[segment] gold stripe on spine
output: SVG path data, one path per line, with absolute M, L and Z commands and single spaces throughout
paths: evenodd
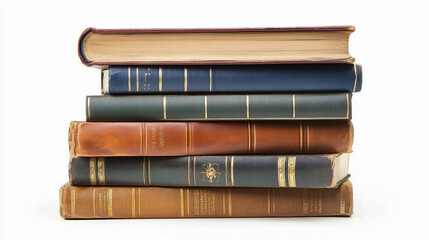
M 282 156 L 278 157 L 278 163 L 277 167 L 278 173 L 278 186 L 281 187 L 286 187 L 285 167 L 286 163 L 286 157 Z
M 349 118 L 349 108 L 350 110 L 349 105 L 349 96 L 347 92 L 346 95 L 346 102 L 347 108 L 346 112 L 347 110 L 346 117 L 347 118 Z
M 253 138 L 254 142 L 253 147 L 253 152 L 256 153 L 256 124 L 254 121 L 253 126 Z
M 248 148 L 248 152 L 251 153 L 251 129 L 250 122 L 247 123 L 248 127 L 248 146 L 249 144 Z
M 136 68 L 136 87 L 138 93 L 139 91 L 139 70 L 137 66 Z
M 185 150 L 187 156 L 188 153 L 188 127 L 189 123 L 185 123 L 186 127 L 185 128 Z
M 75 216 L 76 215 L 75 212 L 76 208 L 74 207 L 76 206 L 75 203 L 76 202 L 75 195 L 76 195 L 75 190 L 74 188 L 71 188 L 71 201 L 70 199 L 71 203 L 71 217 Z
M 187 216 L 190 216 L 190 204 L 189 193 L 189 189 L 186 189 L 187 195 L 186 200 L 187 198 Z
M 192 154 L 192 123 L 189 123 L 189 154 Z
M 148 149 L 147 144 L 148 146 L 147 134 L 148 136 L 147 131 L 147 124 L 145 123 L 143 123 L 144 127 L 145 143 L 145 151 L 146 155 L 150 155 L 148 153 Z
M 146 185 L 146 175 L 145 170 L 146 160 L 144 156 L 143 161 L 143 184 Z
M 308 214 L 308 190 L 306 189 L 302 189 L 303 193 L 303 214 Z
M 163 99 L 163 114 L 164 120 L 167 119 L 166 108 L 166 96 L 164 96 Z
M 228 212 L 229 216 L 232 216 L 232 196 L 231 189 L 228 189 Z
M 87 102 L 87 108 L 88 120 L 90 120 L 90 97 L 88 97 Z
M 140 124 L 139 127 L 139 134 L 140 138 L 139 140 L 140 144 L 138 145 L 140 146 L 139 153 L 141 157 L 143 155 L 142 151 L 143 147 L 143 143 L 142 134 L 143 136 L 142 129 L 142 124 Z
M 296 108 L 295 103 L 295 94 L 292 95 L 293 100 L 292 98 L 293 102 L 293 118 L 295 118 L 295 106 Z
M 353 91 L 354 93 L 356 89 L 357 79 L 357 73 L 356 64 L 354 64 L 354 71 L 355 77 Z
M 206 98 L 208 98 L 206 95 L 204 100 L 205 102 L 205 119 L 209 118 L 206 116 L 208 116 L 207 109 L 207 105 L 208 99 Z
M 136 201 L 135 201 L 136 199 L 135 188 L 132 188 L 132 196 L 131 198 L 132 202 L 131 206 L 132 205 L 131 207 L 132 217 L 136 217 L 136 211 L 135 213 L 136 207 Z
M 148 182 L 150 186 L 151 184 L 151 179 L 150 164 L 150 158 L 148 158 Z
M 310 123 L 306 122 L 307 136 L 307 140 L 306 138 L 307 142 L 307 152 L 309 152 L 310 144 L 310 137 L 309 124 Z
M 225 185 L 228 186 L 228 156 L 225 156 Z
M 226 215 L 226 207 L 225 192 L 227 190 L 223 189 L 222 192 L 222 201 L 223 211 L 223 215 Z
M 295 169 L 296 163 L 296 158 L 295 156 L 291 156 L 289 157 L 288 158 L 288 183 L 289 187 L 296 187 Z
M 209 89 L 211 93 L 212 91 L 212 68 L 210 68 L 210 73 L 209 71 L 210 75 L 210 86 Z
M 159 92 L 162 92 L 162 69 L 160 66 L 158 71 L 159 79 Z
M 273 209 L 272 213 L 275 214 L 276 210 L 275 199 L 275 190 L 273 187 L 272 192 L 272 197 L 273 205 Z
M 193 160 L 193 173 L 194 187 L 196 184 L 196 169 L 195 171 L 196 165 L 196 158 L 194 155 Z
M 230 166 L 231 172 L 231 186 L 234 186 L 234 173 L 233 169 L 234 163 L 234 156 L 232 156 L 231 159 L 231 168 Z
M 113 216 L 113 191 L 112 189 L 108 189 L 108 216 L 111 217 Z
M 184 206 L 185 208 L 184 203 L 184 189 L 182 188 L 180 188 L 180 207 L 181 217 L 184 217 Z
M 187 67 L 185 67 L 184 70 L 184 92 L 187 92 Z
M 93 192 L 92 198 L 93 202 L 93 215 L 95 218 L 96 214 L 96 206 L 95 193 L 96 189 L 94 187 Z
M 345 189 L 344 185 L 341 185 L 340 190 L 340 214 L 345 214 L 346 201 L 345 200 L 344 195 Z
M 131 70 L 129 66 L 128 69 L 128 91 L 131 92 Z
M 268 204 L 268 215 L 272 214 L 271 213 L 271 206 L 270 208 L 271 203 L 270 190 L 268 187 L 267 191 L 268 189 L 268 195 L 267 193 L 268 197 L 268 202 L 267 200 Z
M 90 184 L 93 185 L 97 185 L 96 176 L 96 159 L 95 157 L 91 157 L 89 162 L 90 178 Z
M 188 172 L 187 170 L 188 176 L 187 174 L 188 178 L 188 185 L 190 186 L 191 185 L 190 178 L 191 180 L 190 173 L 190 158 L 192 157 L 188 156 L 188 164 L 187 168 Z
M 100 185 L 105 185 L 105 166 L 104 161 L 105 161 L 104 157 L 99 157 L 101 158 L 97 158 L 98 177 L 99 186 Z
M 246 115 L 248 119 L 250 117 L 249 112 L 249 95 L 246 95 L 246 111 L 247 115 Z
M 300 132 L 299 130 L 300 136 L 299 135 L 300 146 L 299 144 L 300 148 L 300 153 L 302 153 L 303 145 L 303 134 L 302 121 L 299 122 L 300 126 Z
M 319 208 L 318 206 L 319 214 L 323 213 L 322 212 L 322 194 L 321 189 L 318 189 L 318 202 Z

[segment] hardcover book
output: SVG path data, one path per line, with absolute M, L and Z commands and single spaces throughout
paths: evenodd
M 351 119 L 351 93 L 318 93 L 302 94 L 263 94 L 241 95 L 154 95 L 114 96 L 110 95 L 96 96 L 87 96 L 86 103 L 86 120 L 96 122 L 123 122 L 128 121 L 132 122 L 149 121 L 192 121 L 196 120 L 201 121 L 218 120 L 222 121 L 229 120 L 290 120 L 317 119 L 321 120 L 326 119 Z
M 296 93 L 301 92 L 360 92 L 362 83 L 362 65 L 350 64 L 287 64 L 285 65 L 223 65 L 201 66 L 109 66 L 107 70 L 102 70 L 102 92 L 106 94 L 158 94 L 163 93 L 167 94 L 174 93 L 243 93 L 247 92 L 258 93 L 292 92 Z
M 328 188 L 335 188 L 348 177 L 349 154 L 331 154 L 329 155 L 250 155 L 220 156 L 146 157 L 85 157 L 75 158 L 71 160 L 69 169 L 70 183 L 75 186 L 95 185 L 118 186 L 188 186 L 211 187 L 265 187 Z
M 267 28 L 227 29 L 102 29 L 88 28 L 81 35 L 78 48 L 81 61 L 86 65 L 99 65 L 103 66 L 114 65 L 180 65 L 245 64 L 300 63 L 350 63 L 355 60 L 348 54 L 348 44 L 349 36 L 354 30 L 354 26 L 334 26 L 330 27 Z
M 289 154 L 312 153 L 351 153 L 353 138 L 353 131 L 352 122 L 345 120 L 332 120 L 330 121 L 293 121 L 205 122 L 118 122 L 114 123 L 102 122 L 71 122 L 69 132 L 69 145 L 71 157 L 136 156 L 172 156 L 232 154 Z
M 79 187 L 66 184 L 60 190 L 60 215 L 66 219 L 124 218 L 196 218 L 219 217 L 271 217 L 294 216 L 350 216 L 353 212 L 353 193 L 351 181 L 347 181 L 337 188 L 314 189 L 300 188 L 202 188 L 188 187 L 184 188 L 150 187 Z

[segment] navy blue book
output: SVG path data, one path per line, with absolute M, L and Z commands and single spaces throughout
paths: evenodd
M 289 64 L 287 65 L 227 65 L 205 66 L 111 66 L 102 72 L 102 91 L 106 94 L 167 94 L 172 93 L 176 94 L 185 93 L 241 93 L 250 92 L 254 93 L 315 92 L 360 92 L 362 83 L 362 66 L 357 64 Z

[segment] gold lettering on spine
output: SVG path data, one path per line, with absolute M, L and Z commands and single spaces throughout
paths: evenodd
M 185 67 L 184 70 L 184 92 L 187 92 L 187 67 Z
M 303 193 L 303 214 L 308 214 L 308 190 L 306 189 L 302 189 Z
M 105 161 L 104 157 L 101 157 L 97 159 L 98 175 L 98 179 L 99 185 L 105 185 L 105 166 L 104 161 Z
M 225 159 L 225 185 L 228 186 L 228 156 L 226 156 Z
M 232 216 L 232 196 L 231 189 L 228 189 L 228 212 L 229 216 Z
M 167 119 L 166 108 L 166 96 L 164 96 L 163 99 L 163 116 L 165 121 Z
M 286 163 L 286 157 L 282 156 L 280 157 L 278 157 L 278 164 L 277 168 L 278 172 L 278 186 L 281 187 L 286 187 L 285 167 Z
M 96 214 L 96 204 L 95 193 L 96 189 L 94 187 L 93 192 L 92 198 L 93 204 L 93 215 L 95 218 Z
M 212 68 L 210 68 L 210 75 L 209 73 L 210 77 L 210 86 L 209 89 L 211 93 L 212 91 Z
M 131 209 L 132 213 L 132 217 L 136 217 L 135 211 L 136 209 L 136 201 L 135 201 L 136 199 L 135 188 L 132 188 L 132 198 L 131 196 L 132 204 Z
M 181 217 L 184 217 L 184 192 L 183 190 L 185 189 L 181 188 L 180 189 L 180 207 Z
M 246 106 L 247 116 L 246 114 L 247 118 L 249 118 L 250 114 L 249 116 L 249 95 L 246 95 Z
M 151 184 L 151 179 L 150 164 L 150 158 L 148 158 L 148 180 L 150 186 Z
M 159 79 L 159 92 L 162 92 L 162 69 L 160 66 L 158 71 Z
M 347 92 L 346 95 L 346 102 L 347 108 L 346 112 L 347 110 L 346 117 L 347 118 L 349 118 L 349 108 L 350 110 L 349 105 L 349 96 Z
M 293 101 L 293 118 L 295 118 L 295 94 L 292 95 L 293 99 L 292 98 Z
M 299 142 L 300 146 L 299 144 L 300 149 L 300 153 L 302 153 L 303 145 L 303 134 L 302 121 L 299 121 L 300 127 L 300 133 L 299 131 L 300 135 L 299 138 L 300 144 Z
M 205 102 L 205 119 L 209 118 L 206 116 L 208 115 L 207 112 L 207 101 L 208 103 L 207 99 L 208 101 L 207 97 L 206 95 L 204 100 Z
M 90 97 L 88 97 L 87 100 L 87 108 L 88 120 L 92 119 L 90 117 Z
M 187 166 L 188 172 L 188 185 L 190 186 L 191 185 L 190 180 L 191 179 L 190 174 L 190 158 L 192 157 L 188 156 L 188 168 Z
M 295 172 L 296 161 L 296 157 L 294 157 L 290 156 L 289 158 L 288 156 L 288 179 L 289 187 L 296 187 Z
M 268 189 L 268 195 L 267 193 L 268 199 L 268 215 L 272 214 L 271 213 L 271 208 L 270 207 L 271 203 L 270 190 L 268 187 L 267 191 Z
M 90 184 L 93 185 L 97 185 L 96 178 L 96 158 L 92 157 L 91 156 L 89 164 L 90 176 Z
M 112 189 L 108 189 L 108 216 L 111 217 L 113 216 L 113 191 Z
M 139 91 L 139 70 L 137 66 L 136 68 L 136 87 L 138 93 Z
M 357 79 L 357 73 L 356 64 L 354 64 L 354 71 L 355 77 L 353 91 L 354 93 L 356 89 Z
M 131 70 L 129 66 L 128 69 L 128 91 L 131 92 Z
M 234 186 L 234 173 L 233 169 L 234 163 L 234 156 L 232 156 L 231 159 L 231 168 L 230 166 L 231 172 L 231 186 Z
M 76 202 L 75 198 L 76 192 L 75 194 L 75 190 L 73 187 L 71 190 L 71 217 L 75 216 L 76 215 L 75 212 L 75 205 L 76 207 L 75 202 Z
M 344 195 L 345 189 L 344 185 L 341 185 L 340 190 L 340 214 L 345 214 L 346 201 L 345 200 Z

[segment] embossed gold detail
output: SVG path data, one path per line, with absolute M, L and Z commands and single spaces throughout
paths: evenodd
M 93 185 L 97 185 L 96 176 L 96 159 L 95 157 L 91 157 L 90 160 L 89 164 L 90 176 L 90 184 Z
M 190 158 L 192 157 L 188 156 L 188 165 L 187 169 L 188 171 L 188 185 L 190 186 L 191 185 L 190 180 L 191 179 L 190 172 Z
M 167 119 L 166 108 L 166 96 L 164 96 L 163 99 L 163 110 L 164 120 Z
M 229 216 L 232 216 L 232 196 L 231 189 L 228 189 L 228 212 Z
M 344 185 L 341 185 L 340 190 L 340 214 L 345 214 L 346 201 L 345 200 L 344 195 L 345 189 Z
M 225 156 L 225 185 L 228 186 L 228 156 Z
M 299 138 L 300 142 L 300 153 L 302 153 L 303 145 L 303 132 L 302 121 L 298 122 L 300 123 L 300 134 Z
M 205 102 L 205 119 L 207 119 L 207 114 L 208 116 L 207 109 L 207 99 L 208 101 L 207 97 L 206 95 L 204 100 Z
M 346 94 L 346 99 L 347 109 L 346 118 L 349 118 L 349 108 L 350 110 L 349 103 L 349 96 L 347 92 Z
M 90 117 L 90 97 L 88 97 L 87 104 L 87 108 L 88 120 L 92 119 Z
M 139 70 L 137 66 L 136 68 L 136 87 L 138 93 L 139 91 Z
M 232 156 L 231 159 L 231 168 L 230 166 L 231 172 L 231 185 L 234 186 L 234 173 L 233 169 L 234 163 L 234 156 Z
M 296 187 L 295 172 L 296 161 L 296 157 L 295 156 L 291 156 L 289 157 L 288 158 L 288 179 L 289 187 Z
M 113 216 L 113 191 L 112 189 L 108 189 L 108 216 L 111 217 Z
M 209 88 L 210 92 L 212 92 L 212 68 L 210 68 L 210 88 L 209 86 L 210 90 Z
M 159 79 L 159 92 L 162 92 L 162 69 L 160 66 L 158 71 Z
M 268 190 L 267 194 L 268 198 L 268 215 L 272 214 L 271 213 L 271 208 L 270 207 L 271 203 L 270 190 L 268 187 L 267 191 Z
M 93 215 L 95 218 L 96 214 L 96 205 L 95 194 L 96 190 L 94 187 L 93 192 L 92 198 L 93 204 Z
M 184 193 L 183 188 L 180 188 L 180 205 L 181 213 L 181 217 L 184 217 Z
M 356 64 L 354 64 L 354 68 L 355 78 L 353 90 L 354 93 L 356 89 L 357 79 L 357 73 Z
M 295 94 L 292 95 L 293 99 L 292 98 L 293 101 L 293 118 L 295 118 Z
M 188 81 L 187 76 L 187 67 L 185 67 L 184 70 L 184 92 L 187 92 L 187 79 Z
M 151 184 L 151 179 L 150 164 L 150 158 L 148 158 L 148 180 L 150 186 Z
M 98 177 L 99 186 L 100 185 L 105 185 L 105 166 L 104 161 L 105 161 L 104 157 L 99 157 L 101 158 L 97 158 Z
M 76 192 L 75 194 L 75 190 L 73 187 L 71 190 L 71 217 L 75 216 L 76 215 L 75 212 L 76 208 L 74 207 L 76 206 L 75 203 L 76 202 L 75 198 Z
M 303 214 L 308 214 L 308 190 L 306 189 L 302 189 L 303 193 Z
M 246 95 L 246 107 L 247 115 L 246 115 L 248 119 L 250 117 L 249 112 L 249 95 Z
M 200 173 L 203 175 L 203 182 L 207 182 L 212 183 L 219 182 L 218 174 L 219 175 L 222 173 L 218 172 L 219 167 L 218 164 L 206 163 L 204 164 L 203 165 L 204 171 Z
M 285 167 L 286 163 L 286 157 L 282 156 L 280 157 L 278 157 L 278 163 L 277 167 L 278 173 L 278 183 L 279 187 L 286 187 Z
M 135 212 L 136 208 L 135 210 L 136 206 L 135 206 L 136 204 L 135 199 L 136 197 L 135 192 L 135 188 L 132 188 L 132 198 L 131 196 L 132 204 L 131 208 L 132 213 L 132 217 L 135 217 L 136 216 Z

